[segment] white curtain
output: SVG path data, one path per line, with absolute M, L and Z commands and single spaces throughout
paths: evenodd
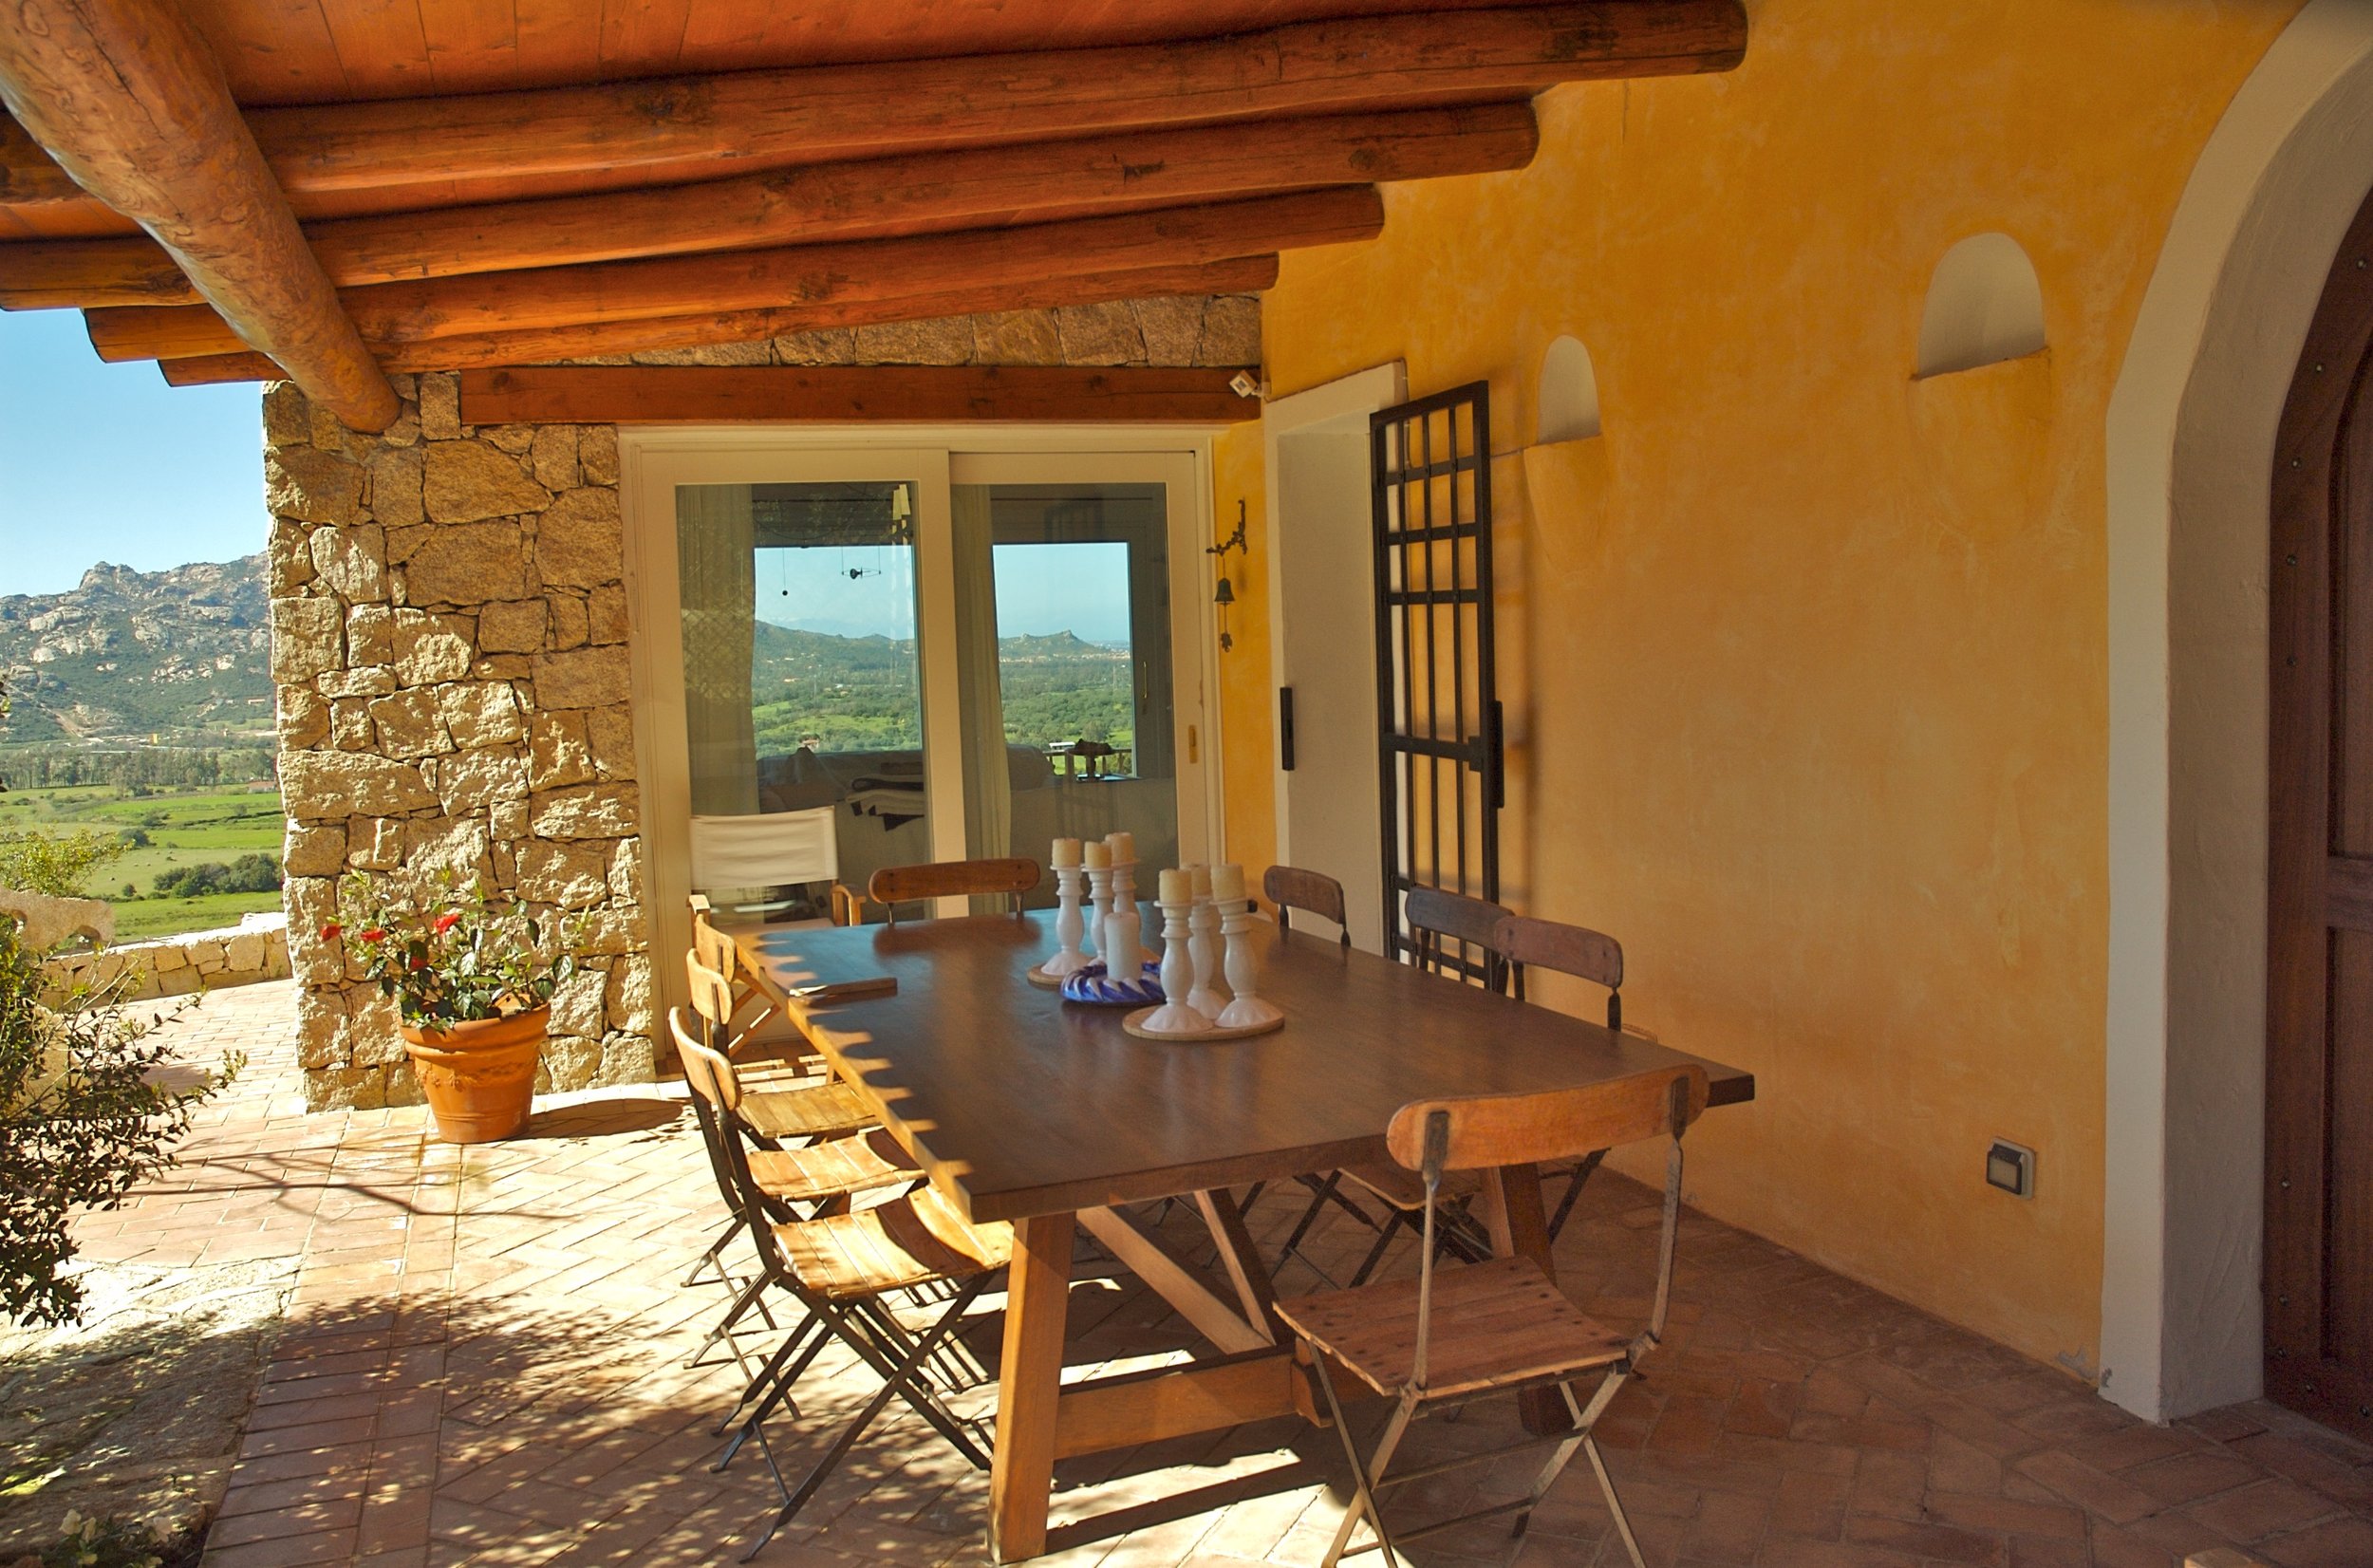
M 758 783 L 754 732 L 752 678 L 756 595 L 752 491 L 744 485 L 679 486 L 677 494 L 680 583 L 692 812 L 705 816 L 744 815 L 758 811 Z
M 965 784 L 965 806 L 971 855 L 1000 856 L 1014 852 L 1011 843 L 1012 793 L 1002 712 L 995 592 L 991 493 L 987 486 L 952 487 L 956 588 L 956 628 Z

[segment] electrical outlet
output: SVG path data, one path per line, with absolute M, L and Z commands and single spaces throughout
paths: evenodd
M 2001 1139 L 1996 1139 L 1990 1144 L 1986 1160 L 1986 1179 L 1989 1185 L 2021 1198 L 2033 1198 L 2037 1153 L 2033 1149 Z

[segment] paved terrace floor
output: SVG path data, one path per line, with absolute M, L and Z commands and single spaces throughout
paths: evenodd
M 257 1389 L 215 1473 L 191 1484 L 222 1497 L 206 1560 L 216 1568 L 358 1560 L 381 1568 L 457 1564 L 662 1564 L 730 1561 L 772 1501 L 763 1468 L 746 1459 L 718 1476 L 711 1429 L 738 1383 L 731 1365 L 683 1365 L 717 1309 L 719 1290 L 679 1284 L 719 1214 L 690 1114 L 663 1090 L 642 1090 L 543 1109 L 522 1139 L 464 1151 L 428 1141 L 420 1111 L 306 1115 L 295 1098 L 288 987 L 220 993 L 175 1027 L 201 1057 L 231 1042 L 249 1051 L 252 1071 L 185 1146 L 181 1167 L 129 1206 L 83 1224 L 95 1281 L 128 1268 L 149 1281 L 251 1269 L 285 1306 L 278 1334 L 228 1334 L 240 1353 L 197 1362 L 206 1386 Z M 2161 1429 L 2134 1421 L 2068 1378 L 1728 1227 L 1693 1215 L 1685 1224 L 1672 1339 L 1612 1410 L 1601 1431 L 1653 1563 L 1867 1568 L 1930 1563 L 2022 1568 L 2162 1568 L 2218 1544 L 2295 1568 L 2373 1564 L 2373 1454 L 2267 1405 L 2246 1405 Z M 1342 1505 L 1334 1437 L 1282 1422 L 1064 1466 L 1056 1510 L 1063 1568 L 1316 1562 Z M 760 1561 L 794 1568 L 983 1563 L 984 1483 L 910 1417 L 885 1423 Z M 1638 1312 L 1656 1218 L 1645 1189 L 1600 1175 L 1560 1244 L 1561 1279 L 1594 1311 Z M 1160 1301 L 1084 1253 L 1071 1310 L 1076 1364 L 1147 1365 L 1190 1340 Z M 1623 1560 L 1585 1466 L 1577 1465 L 1535 1520 L 1523 1562 L 1581 1565 Z M 805 1420 L 774 1427 L 788 1463 L 873 1387 L 844 1364 L 801 1385 Z M 1488 1447 L 1507 1439 L 1512 1416 L 1481 1408 L 1419 1429 L 1432 1447 Z M 1507 1538 L 1488 1528 L 1433 1542 L 1427 1563 L 1500 1559 Z M 1299 1205 L 1282 1193 L 1259 1204 L 1255 1225 L 1275 1242 Z M 985 1297 L 971 1345 L 985 1362 L 996 1354 L 996 1297 Z M 24 1377 L 39 1340 L 15 1344 L 0 1374 Z M 1482 1492 L 1503 1496 L 1522 1466 L 1481 1476 Z M 1471 1503 L 1474 1491 L 1429 1483 L 1435 1503 Z M 1167 1226 L 1181 1247 L 1196 1241 L 1184 1209 Z

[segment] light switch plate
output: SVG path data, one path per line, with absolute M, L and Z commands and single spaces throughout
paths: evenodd
M 1990 1145 L 1986 1164 L 1986 1178 L 1989 1185 L 2021 1198 L 2033 1198 L 2036 1157 L 2034 1149 L 1997 1138 Z

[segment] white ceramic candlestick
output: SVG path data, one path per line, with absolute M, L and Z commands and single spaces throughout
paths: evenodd
M 1115 861 L 1111 869 L 1111 893 L 1106 914 L 1105 951 L 1108 972 L 1119 979 L 1133 979 L 1142 965 L 1142 917 L 1137 907 L 1135 887 L 1135 861 Z
M 1092 963 L 1108 951 L 1106 924 L 1111 906 L 1112 872 L 1110 867 L 1091 867 L 1085 869 L 1091 887 L 1088 908 L 1084 911 L 1083 942 L 1085 961 Z
M 1248 1029 L 1267 1026 L 1282 1018 L 1281 1010 L 1258 999 L 1258 961 L 1252 948 L 1251 929 L 1253 922 L 1248 905 L 1241 900 L 1229 900 L 1222 913 L 1222 927 L 1225 943 L 1224 972 L 1233 999 L 1215 1019 L 1222 1028 Z
M 1184 1034 L 1207 1032 L 1212 1026 L 1212 1018 L 1182 999 L 1188 990 L 1191 964 L 1188 953 L 1189 914 L 1193 905 L 1191 900 L 1162 900 L 1159 905 L 1165 917 L 1163 931 L 1165 943 L 1161 967 L 1161 980 L 1166 1001 L 1141 1021 L 1141 1027 L 1152 1032 Z
M 1058 909 L 1055 925 L 1059 944 L 1057 953 L 1045 961 L 1042 972 L 1056 979 L 1066 977 L 1092 961 L 1082 945 L 1086 925 L 1081 907 L 1086 878 L 1082 867 L 1063 866 L 1056 868 L 1058 884 Z
M 1193 980 L 1186 999 L 1188 1006 L 1206 1017 L 1215 1017 L 1224 1008 L 1227 999 L 1213 984 L 1218 978 L 1220 916 L 1217 906 L 1206 892 L 1193 899 L 1189 915 L 1189 944 Z

